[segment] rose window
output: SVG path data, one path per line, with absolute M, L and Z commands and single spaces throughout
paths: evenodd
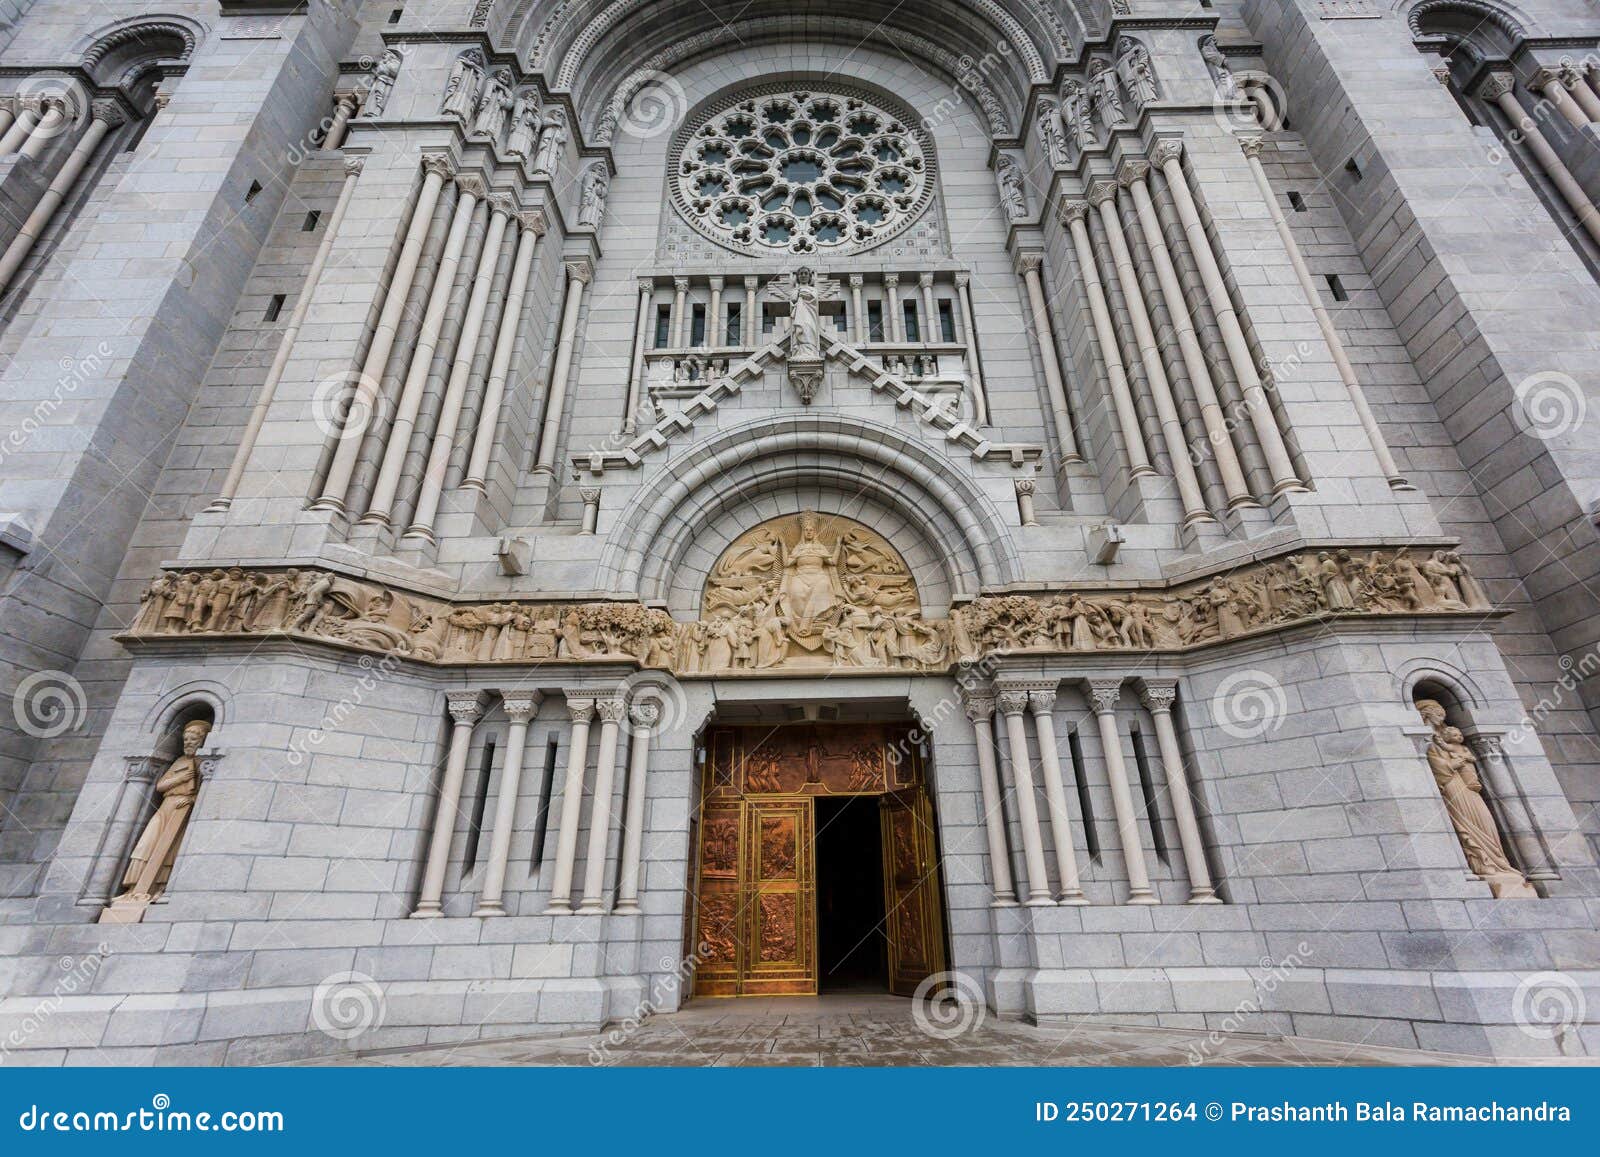
M 858 95 L 809 90 L 767 89 L 752 98 L 748 93 L 703 115 L 678 141 L 674 193 L 679 208 L 695 227 L 719 243 L 750 254 L 843 253 L 868 248 L 894 236 L 915 220 L 932 196 L 930 164 L 919 133 L 900 116 Z

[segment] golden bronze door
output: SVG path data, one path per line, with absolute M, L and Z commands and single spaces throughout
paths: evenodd
M 890 992 L 911 997 L 925 977 L 944 971 L 944 945 L 937 861 L 937 848 L 930 805 L 925 791 L 918 789 L 884 796 L 880 802 L 884 867 L 885 908 L 888 936 L 888 980 Z
M 818 990 L 818 935 L 816 909 L 815 799 L 834 796 L 880 796 L 890 988 L 909 995 L 924 976 L 943 968 L 943 927 L 932 815 L 918 752 L 904 741 L 904 727 L 804 725 L 774 728 L 719 728 L 708 734 L 703 778 L 691 942 L 697 947 L 694 992 L 699 996 L 814 995 Z

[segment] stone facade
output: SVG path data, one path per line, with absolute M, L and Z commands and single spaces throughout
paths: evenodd
M 1507 1056 L 1600 1054 L 1600 701 L 1595 608 L 1594 317 L 1600 314 L 1600 24 L 1579 0 L 1218 0 L 952 0 L 784 5 L 727 0 L 455 0 L 433 4 L 204 2 L 99 4 L 33 0 L 0 13 L 0 690 L 0 1060 L 235 1063 L 608 1023 L 692 994 L 696 836 L 707 728 L 800 720 L 910 725 L 924 746 L 949 970 L 1002 1016 L 1268 1031 Z

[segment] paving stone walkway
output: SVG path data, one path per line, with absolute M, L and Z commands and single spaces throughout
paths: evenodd
M 353 1054 L 302 1062 L 317 1065 L 418 1066 L 680 1066 L 1181 1066 L 1195 1063 L 1227 1066 L 1474 1065 L 1493 1063 L 1481 1058 L 1278 1036 L 1230 1034 L 1219 1042 L 1203 1032 L 1096 1025 L 1037 1027 L 987 1016 L 953 1037 L 933 1035 L 917 1022 L 911 1000 L 875 995 L 859 997 L 785 998 L 695 1002 L 681 1012 L 656 1016 L 631 1031 L 524 1037 Z

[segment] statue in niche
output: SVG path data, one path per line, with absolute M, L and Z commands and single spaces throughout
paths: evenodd
M 1068 157 L 1065 134 L 1062 124 L 1061 115 L 1054 102 L 1047 100 L 1040 100 L 1037 117 L 1040 143 L 1048 162 L 1052 168 L 1059 168 L 1068 164 Z
M 369 86 L 369 92 L 363 108 L 363 115 L 367 117 L 375 117 L 383 112 L 396 81 L 402 62 L 402 55 L 395 48 L 389 48 L 381 56 L 374 67 Z
M 1117 44 L 1117 71 L 1137 110 L 1142 109 L 1157 100 L 1157 83 L 1149 52 L 1141 43 L 1129 37 L 1122 37 Z
M 552 176 L 560 170 L 565 154 L 565 146 L 568 139 L 568 128 L 565 113 L 559 108 L 552 108 L 544 119 L 534 169 L 536 174 Z
M 1525 877 L 1510 864 L 1496 822 L 1484 798 L 1477 759 L 1458 728 L 1448 724 L 1445 708 L 1437 700 L 1425 699 L 1416 702 L 1417 711 L 1434 732 L 1426 757 L 1472 872 L 1485 880 L 1495 898 L 1537 898 L 1537 893 Z
M 598 229 L 603 220 L 609 188 L 610 178 L 604 163 L 597 163 L 586 169 L 582 182 L 578 215 L 579 227 Z
M 1012 157 L 1002 152 L 998 157 L 997 174 L 1002 206 L 1009 220 L 1016 221 L 1025 219 L 1029 213 L 1024 179 L 1020 167 Z
M 1125 123 L 1122 96 L 1116 70 L 1104 60 L 1096 59 L 1088 66 L 1089 86 L 1094 106 L 1098 111 L 1102 123 L 1108 130 Z
M 1200 52 L 1218 92 L 1225 100 L 1232 101 L 1237 100 L 1240 94 L 1226 57 L 1219 47 L 1214 36 L 1208 35 L 1200 40 Z
M 1089 94 L 1081 84 L 1074 80 L 1064 80 L 1061 90 L 1061 113 L 1067 138 L 1079 153 L 1098 146 L 1097 133 L 1094 124 Z
M 471 118 L 476 105 L 484 67 L 484 58 L 475 48 L 457 59 L 448 78 L 440 110 L 442 114 L 465 126 Z
M 161 801 L 135 844 L 121 883 L 122 890 L 101 914 L 100 923 L 138 923 L 150 903 L 165 890 L 200 785 L 200 766 L 198 755 L 213 725 L 208 720 L 194 720 L 183 727 L 181 755 L 171 763 L 154 784 Z
M 512 107 L 512 76 L 509 69 L 502 68 L 490 76 L 484 89 L 471 130 L 471 135 L 498 141 L 508 113 Z
M 542 124 L 541 111 L 536 92 L 531 89 L 525 89 L 515 97 L 510 115 L 510 129 L 505 150 L 508 156 L 524 159 L 535 153 L 538 135 Z

